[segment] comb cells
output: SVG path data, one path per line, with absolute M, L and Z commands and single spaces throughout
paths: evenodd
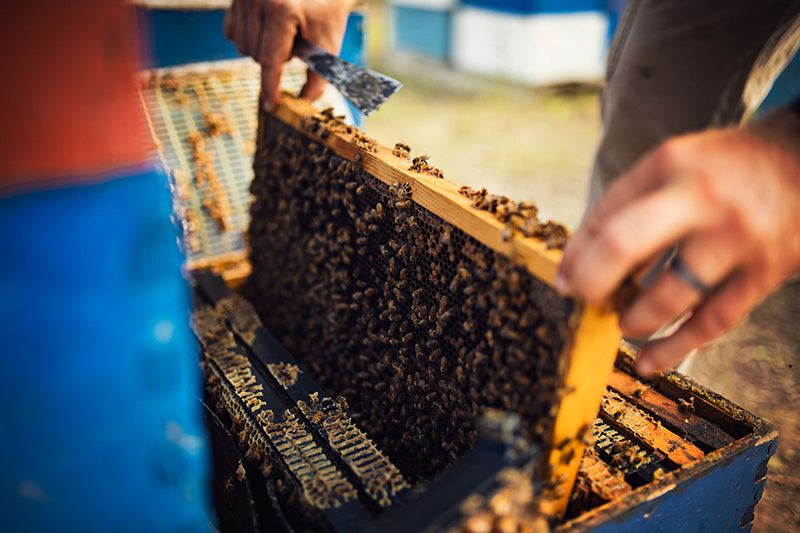
M 538 444 L 548 441 L 556 411 L 564 353 L 575 322 L 573 305 L 527 271 L 414 202 L 411 188 L 407 183 L 386 184 L 359 168 L 359 160 L 350 161 L 268 115 L 262 115 L 260 142 L 256 158 L 249 234 L 253 272 L 244 289 L 266 325 L 329 394 L 346 396 L 353 417 L 412 483 L 423 480 L 442 470 L 472 446 L 475 438 L 475 420 L 486 407 L 519 412 L 529 439 Z

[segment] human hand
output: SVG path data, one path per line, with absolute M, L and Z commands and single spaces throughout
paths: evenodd
M 710 131 L 671 139 L 642 158 L 632 169 L 618 179 L 590 213 L 566 245 L 556 284 L 559 291 L 597 303 L 607 301 L 626 276 L 640 272 L 677 243 L 681 267 L 664 270 L 620 312 L 620 325 L 624 335 L 644 339 L 688 311 L 692 314 L 672 335 L 647 343 L 640 352 L 635 369 L 644 376 L 680 363 L 688 353 L 710 341 L 744 318 L 760 301 L 800 267 L 800 119 L 786 110 L 742 128 Z
M 283 64 L 291 58 L 294 39 L 298 33 L 311 42 L 335 54 L 339 54 L 344 34 L 348 15 L 354 4 L 354 0 L 234 0 L 225 18 L 224 27 L 225 36 L 236 44 L 237 50 L 243 55 L 250 56 L 262 65 L 262 105 L 269 110 L 277 103 L 279 83 Z M 324 90 L 325 80 L 309 70 L 306 83 L 299 96 L 311 100 L 318 98 Z

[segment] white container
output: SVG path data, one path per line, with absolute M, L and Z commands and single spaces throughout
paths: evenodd
M 604 73 L 608 27 L 607 13 L 600 11 L 592 11 L 552 14 L 518 14 L 471 7 L 464 7 L 456 11 L 453 25 L 452 58 L 456 67 L 474 73 L 513 80 L 533 85 L 547 85 L 576 82 L 595 82 L 601 80 Z

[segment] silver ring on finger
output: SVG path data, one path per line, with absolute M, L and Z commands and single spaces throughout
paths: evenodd
M 680 254 L 676 253 L 672 259 L 668 268 L 680 279 L 703 295 L 708 294 L 713 288 L 712 286 L 702 281 L 685 263 L 681 258 Z

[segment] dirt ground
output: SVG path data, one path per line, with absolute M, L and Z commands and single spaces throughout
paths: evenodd
M 381 8 L 370 12 L 370 47 L 372 67 L 402 80 L 406 86 L 364 124 L 367 131 L 385 145 L 402 140 L 410 145 L 414 154 L 428 154 L 433 165 L 442 168 L 451 181 L 505 194 L 517 200 L 533 200 L 539 205 L 544 215 L 574 228 L 581 220 L 594 149 L 600 137 L 598 88 L 583 88 L 568 90 L 538 90 L 471 77 L 414 58 L 391 56 L 386 53 L 386 21 Z M 790 282 L 758 308 L 747 321 L 698 354 L 690 376 L 756 414 L 773 422 L 780 430 L 780 445 L 771 462 L 767 487 L 756 513 L 755 532 L 800 531 L 800 388 L 797 381 L 800 364 L 800 279 Z

